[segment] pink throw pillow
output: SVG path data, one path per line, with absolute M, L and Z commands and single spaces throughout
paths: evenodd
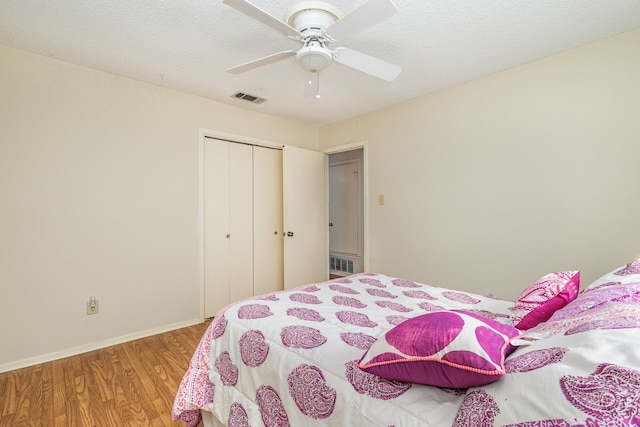
M 364 371 L 387 379 L 452 388 L 463 388 L 487 384 L 495 381 L 505 374 L 504 363 L 505 356 L 515 350 L 510 341 L 519 336 L 520 332 L 516 329 L 493 320 L 461 310 L 431 312 L 405 321 L 388 331 L 371 346 L 356 365 Z
M 554 313 L 557 310 L 563 307 L 576 298 L 579 292 L 580 276 L 580 271 L 563 271 L 548 274 L 537 280 L 524 290 L 517 299 L 513 308 L 512 325 L 521 330 L 526 330 L 534 327 L 540 323 L 547 321 Z

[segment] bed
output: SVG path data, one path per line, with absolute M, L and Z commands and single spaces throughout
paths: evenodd
M 218 313 L 201 340 L 175 398 L 172 417 L 194 427 L 202 420 L 205 426 L 486 426 L 589 426 L 640 426 L 640 259 L 613 270 L 579 291 L 579 271 L 548 273 L 525 288 L 515 302 L 422 284 L 396 277 L 366 273 L 251 298 L 233 304 Z

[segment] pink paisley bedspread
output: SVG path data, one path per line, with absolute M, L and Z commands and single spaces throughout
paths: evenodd
M 505 322 L 509 321 L 512 302 L 434 287 L 378 274 L 361 274 L 254 298 L 233 304 L 219 313 L 207 330 L 195 353 L 175 399 L 173 417 L 190 425 L 196 425 L 200 419 L 199 409 L 211 411 L 222 423 L 231 426 L 283 426 L 322 425 L 343 426 L 392 425 L 450 426 L 464 397 L 464 391 L 391 381 L 361 371 L 353 365 L 377 338 L 402 321 L 430 311 L 446 309 L 464 309 Z
M 223 425 L 232 426 L 420 426 L 487 427 L 497 426 L 524 427 L 564 426 L 569 427 L 640 426 L 640 264 L 639 260 L 612 271 L 589 285 L 575 300 L 559 310 L 547 321 L 528 331 L 517 349 L 505 361 L 506 375 L 492 384 L 466 389 L 448 389 L 386 380 L 360 370 L 353 365 L 377 338 L 405 319 L 436 310 L 462 309 L 506 323 L 510 322 L 512 302 L 429 286 L 378 274 L 361 274 L 238 302 L 221 311 L 206 332 L 184 377 L 174 403 L 173 417 L 195 426 L 200 419 L 200 410 L 210 411 Z

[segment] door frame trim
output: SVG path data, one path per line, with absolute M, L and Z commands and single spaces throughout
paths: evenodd
M 362 206 L 363 224 L 364 235 L 363 236 L 363 267 L 365 272 L 369 272 L 369 205 L 368 201 L 369 189 L 368 152 L 368 141 L 366 140 L 359 141 L 342 145 L 330 147 L 321 151 L 327 155 L 327 164 L 328 162 L 328 155 L 333 154 L 360 149 L 363 150 L 362 162 L 363 182 Z M 329 196 L 327 193 L 327 211 Z
M 201 321 L 204 321 L 205 311 L 205 278 L 204 247 L 205 245 L 204 232 L 204 146 L 206 138 L 211 138 L 225 140 L 230 142 L 247 144 L 272 148 L 282 149 L 284 144 L 275 143 L 270 141 L 212 130 L 204 128 L 199 128 L 198 137 L 198 179 L 197 234 L 197 248 L 198 256 L 197 260 L 198 294 L 198 316 Z

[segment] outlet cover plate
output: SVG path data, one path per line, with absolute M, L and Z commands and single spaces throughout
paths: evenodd
M 95 306 L 93 307 L 91 307 L 91 305 L 90 301 L 87 301 L 86 303 L 87 311 L 87 315 L 98 314 L 99 310 L 99 302 L 96 298 L 95 302 Z

